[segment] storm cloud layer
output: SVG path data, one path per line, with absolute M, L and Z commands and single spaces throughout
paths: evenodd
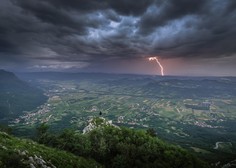
M 236 63 L 236 0 L 135 0 L 76 0 L 72 1 L 62 0 L 0 0 L 0 59 L 1 65 L 16 66 L 20 64 L 26 66 L 29 70 L 46 69 L 73 69 L 82 68 L 112 60 L 119 60 L 140 59 L 149 56 L 154 56 L 158 55 L 161 59 L 167 59 L 175 58 L 196 60 L 207 59 L 224 59 L 228 60 L 232 63 Z

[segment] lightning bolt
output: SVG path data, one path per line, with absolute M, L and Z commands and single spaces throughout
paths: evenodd
M 164 69 L 160 62 L 159 61 L 157 57 L 149 57 L 149 61 L 151 61 L 155 60 L 161 69 L 161 75 L 164 76 Z

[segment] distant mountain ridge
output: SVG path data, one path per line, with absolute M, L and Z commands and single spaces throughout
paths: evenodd
M 5 79 L 10 78 L 8 79 L 12 78 L 16 77 L 15 78 L 17 77 L 14 75 L 14 73 L 3 70 L 5 69 L 0 69 L 0 79 L 4 79 L 5 77 Z
M 29 85 L 29 84 L 19 79 L 14 73 L 6 71 L 1 69 L 0 72 L 0 120 L 4 118 L 4 119 L 8 119 L 10 117 L 15 117 L 20 115 L 24 111 L 31 110 L 35 108 L 43 103 L 47 100 L 47 98 L 43 93 L 43 91 L 39 89 Z

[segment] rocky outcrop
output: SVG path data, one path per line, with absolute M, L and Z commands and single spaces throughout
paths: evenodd
M 112 125 L 112 120 L 106 120 L 105 118 L 101 117 L 95 117 L 97 118 L 93 118 L 88 121 L 88 126 L 86 126 L 83 130 L 83 134 L 87 133 L 93 130 L 94 129 L 99 128 L 97 127 L 108 126 L 112 126 L 118 128 L 119 128 L 119 127 L 113 124 Z
M 30 166 L 30 168 L 56 168 L 56 166 L 54 166 L 50 161 L 46 161 L 41 157 L 43 156 L 36 156 L 38 155 L 30 156 L 28 151 L 26 150 L 22 151 L 18 150 L 17 153 L 23 158 L 22 160 L 25 164 Z

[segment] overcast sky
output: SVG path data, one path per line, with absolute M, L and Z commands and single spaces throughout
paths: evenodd
M 160 74 L 160 69 L 154 61 L 148 62 L 148 56 L 157 56 L 164 67 L 165 74 L 170 75 L 219 75 L 236 76 L 236 0 L 0 0 L 0 68 L 15 71 L 75 71 L 119 73 L 154 74 Z

